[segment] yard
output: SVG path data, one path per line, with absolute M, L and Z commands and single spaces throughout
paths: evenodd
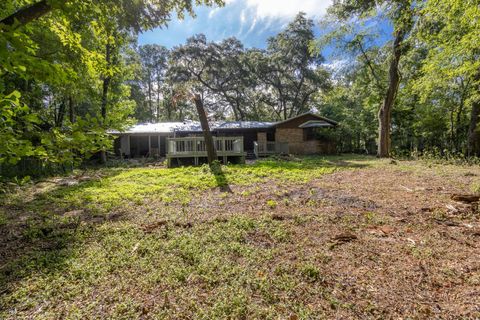
M 1 198 L 0 217 L 0 319 L 34 319 L 80 318 L 151 319 L 302 319 L 411 318 L 473 319 L 480 317 L 480 215 L 477 206 L 452 201 L 452 194 L 480 192 L 480 167 L 445 165 L 425 162 L 378 160 L 372 157 L 344 156 L 259 161 L 254 164 L 227 166 L 215 177 L 206 166 L 169 169 L 161 167 L 117 168 L 91 170 L 67 177 L 52 178 L 19 188 Z

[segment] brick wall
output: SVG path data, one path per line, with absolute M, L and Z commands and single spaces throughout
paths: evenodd
M 297 128 L 277 128 L 275 135 L 275 141 L 283 143 L 289 143 L 289 152 L 293 154 L 305 154 L 305 147 L 303 139 L 303 129 Z
M 277 142 L 289 143 L 289 152 L 293 154 L 331 154 L 335 153 L 335 145 L 333 142 L 314 140 L 304 141 L 304 136 L 303 129 L 299 128 L 277 128 L 275 136 Z

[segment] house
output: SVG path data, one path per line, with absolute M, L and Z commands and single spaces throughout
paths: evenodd
M 279 122 L 243 121 L 221 121 L 209 123 L 214 138 L 218 155 L 221 160 L 243 162 L 246 157 L 259 157 L 274 154 L 287 153 L 303 155 L 308 154 L 331 154 L 335 152 L 336 147 L 333 140 L 324 133 L 338 126 L 337 122 L 312 113 L 307 113 Z M 169 164 L 173 160 L 183 164 L 191 160 L 195 165 L 206 159 L 206 152 L 200 122 L 186 121 L 184 122 L 166 122 L 137 125 L 124 132 L 114 133 L 119 136 L 115 141 L 115 151 L 117 155 L 128 157 L 148 157 L 152 156 L 167 157 Z

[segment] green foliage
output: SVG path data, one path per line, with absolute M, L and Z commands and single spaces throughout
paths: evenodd
M 192 1 L 163 0 L 157 1 L 105 1 L 48 1 L 48 10 L 39 15 L 37 20 L 19 20 L 15 24 L 0 23 L 0 138 L 7 142 L 0 146 L 0 163 L 16 164 L 21 160 L 37 160 L 63 165 L 71 165 L 111 146 L 112 137 L 106 133 L 110 130 L 121 130 L 134 122 L 129 118 L 137 106 L 131 98 L 130 82 L 135 78 L 139 66 L 134 62 L 135 51 L 133 50 L 138 32 L 166 24 L 175 11 L 180 17 L 187 13 L 194 15 Z M 15 12 L 37 10 L 30 6 L 30 1 L 4 1 L 0 7 L 0 16 L 2 20 Z M 195 3 L 210 5 L 222 2 L 206 0 Z
M 309 263 L 302 266 L 300 271 L 303 276 L 309 281 L 317 281 L 322 279 L 320 271 L 316 265 Z
M 17 91 L 14 92 L 4 97 L 0 97 L 0 141 L 3 141 L 0 145 L 0 163 L 16 164 L 19 160 L 25 157 L 41 156 L 45 155 L 45 149 L 35 147 L 32 143 L 33 138 L 39 138 L 31 135 L 33 132 L 37 131 L 40 120 L 36 114 L 32 113 L 28 107 L 20 102 L 21 94 Z
M 479 104 L 479 66 L 477 42 L 479 26 L 478 2 L 472 1 L 440 1 L 432 0 L 413 4 L 409 1 L 382 1 L 378 2 L 341 0 L 335 2 L 322 22 L 322 26 L 331 31 L 317 41 L 317 51 L 328 45 L 334 46 L 341 59 L 345 60 L 343 67 L 336 67 L 334 75 L 335 87 L 331 91 L 317 96 L 321 113 L 340 121 L 340 150 L 375 153 L 375 138 L 377 130 L 377 113 L 385 95 L 388 78 L 388 63 L 392 56 L 392 42 L 386 42 L 379 47 L 379 34 L 370 21 L 389 21 L 394 27 L 392 38 L 397 37 L 399 29 L 405 31 L 401 52 L 402 58 L 399 68 L 401 79 L 392 116 L 391 137 L 394 155 L 408 155 L 412 153 L 435 153 L 438 149 L 446 157 L 450 154 L 473 154 L 480 144 L 477 112 Z
M 188 39 L 186 43 L 170 51 L 159 45 L 136 46 L 137 32 L 167 24 L 172 14 L 193 14 L 193 1 L 160 0 L 156 1 L 49 1 L 49 13 L 25 24 L 0 25 L 0 98 L 1 110 L 0 137 L 5 143 L 0 146 L 0 163 L 12 173 L 9 166 L 32 160 L 67 167 L 111 147 L 113 138 L 106 132 L 123 129 L 136 121 L 180 120 L 197 118 L 193 103 L 180 94 L 187 87 L 201 94 L 210 119 L 277 120 L 314 110 L 341 123 L 336 132 L 327 132 L 324 137 L 337 139 L 340 152 L 375 153 L 378 109 L 384 99 L 389 77 L 388 65 L 392 55 L 392 42 L 383 42 L 371 21 L 388 21 L 393 27 L 392 38 L 401 30 L 404 34 L 401 50 L 402 58 L 399 68 L 401 79 L 392 116 L 391 136 L 395 155 L 439 153 L 445 155 L 477 154 L 480 149 L 480 137 L 477 114 L 480 110 L 478 44 L 480 40 L 478 4 L 474 1 L 431 0 L 416 4 L 406 0 L 384 1 L 335 1 L 321 24 L 328 34 L 316 40 L 313 32 L 314 22 L 300 13 L 278 34 L 269 39 L 265 50 L 245 48 L 238 39 L 231 38 L 218 42 L 209 41 L 201 34 Z M 0 7 L 0 17 L 6 17 L 33 1 L 4 1 Z M 321 52 L 325 46 L 336 47 L 337 60 L 331 69 L 326 68 Z M 206 0 L 194 3 L 212 5 L 222 2 Z M 218 182 L 225 177 L 217 175 Z
M 266 203 L 269 208 L 271 209 L 275 209 L 277 206 L 277 202 L 275 200 L 269 199 Z
M 471 184 L 470 189 L 473 193 L 478 194 L 480 194 L 480 181 L 476 180 L 478 181 L 475 181 Z
M 168 75 L 170 85 L 175 89 L 176 85 L 183 85 L 188 81 L 195 90 L 203 93 L 204 104 L 215 119 L 232 118 L 236 120 L 280 120 L 306 112 L 313 108 L 313 96 L 320 90 L 329 89 L 329 72 L 321 65 L 323 58 L 319 53 L 311 54 L 310 47 L 314 37 L 312 20 L 306 18 L 305 14 L 299 13 L 288 25 L 285 30 L 270 39 L 266 50 L 246 49 L 237 38 L 229 38 L 219 42 L 208 42 L 204 34 L 199 34 L 187 39 L 186 44 L 175 48 L 171 53 Z

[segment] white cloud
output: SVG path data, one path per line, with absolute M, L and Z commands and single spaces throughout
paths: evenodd
M 249 35 L 255 28 L 258 20 L 256 17 L 252 20 L 254 21 L 252 22 L 249 29 L 245 35 L 245 36 Z
M 240 20 L 242 24 L 244 24 L 246 20 L 246 17 L 245 10 L 242 10 L 240 16 Z
M 220 9 L 221 8 L 217 7 L 215 8 L 210 10 L 209 15 L 208 13 L 208 18 L 211 19 L 213 18 Z
M 240 28 L 237 34 L 237 37 L 240 37 L 242 35 L 243 31 L 246 21 L 246 11 L 245 9 L 241 11 L 240 18 Z
M 257 18 L 291 18 L 301 11 L 306 13 L 309 17 L 318 17 L 323 15 L 331 4 L 333 0 L 226 0 L 227 4 L 239 1 L 244 2 L 246 6 L 254 10 Z

